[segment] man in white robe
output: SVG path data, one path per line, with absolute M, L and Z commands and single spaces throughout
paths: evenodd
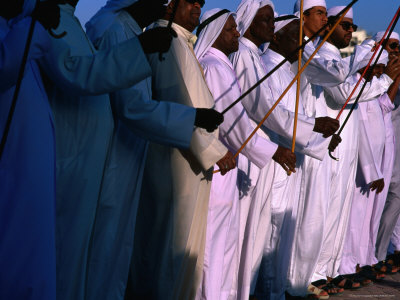
M 237 185 L 237 169 L 224 176 L 215 173 L 212 181 L 207 223 L 206 245 L 202 285 L 197 294 L 196 299 L 237 299 L 237 286 L 233 285 L 241 282 L 238 278 L 239 257 L 240 215 L 239 193 Z M 241 90 L 231 63 L 228 58 L 230 54 L 237 51 L 239 46 L 238 39 L 240 35 L 236 28 L 235 15 L 227 10 L 213 9 L 204 14 L 197 32 L 199 37 L 196 44 L 195 52 L 204 70 L 206 81 L 215 100 L 215 106 L 217 110 L 222 111 L 241 95 Z M 288 149 L 281 147 L 261 137 L 256 135 L 242 151 L 244 157 L 261 169 L 265 167 L 271 162 L 271 158 L 279 162 L 285 169 L 294 171 L 295 155 Z M 225 114 L 225 121 L 219 129 L 220 139 L 231 151 L 236 152 L 253 130 L 247 115 L 242 105 L 239 103 Z
M 388 194 L 383 213 L 381 219 L 378 233 L 376 251 L 377 259 L 380 261 L 385 259 L 393 231 L 395 230 L 396 224 L 400 214 L 400 188 L 400 166 L 399 162 L 400 144 L 399 126 L 400 118 L 400 109 L 398 108 L 400 103 L 400 89 L 397 93 L 397 97 L 394 103 L 395 105 L 395 109 L 392 113 L 392 118 L 395 143 L 395 154 L 393 170 L 391 178 L 388 182 L 389 188 Z M 391 55 L 399 56 L 400 50 L 398 46 L 400 38 L 398 33 L 393 32 L 388 41 L 385 48 Z M 374 37 L 375 40 L 380 40 L 383 36 L 383 32 L 379 32 Z M 397 246 L 394 250 L 400 250 Z
M 382 171 L 382 162 L 385 143 L 386 133 L 382 110 L 389 111 L 394 107 L 386 93 L 374 100 L 364 103 L 360 103 L 359 107 L 360 113 L 359 139 L 360 139 L 358 163 L 356 178 L 356 185 L 354 191 L 354 198 L 352 204 L 351 211 L 339 273 L 344 274 L 351 274 L 356 272 L 356 265 L 358 264 L 362 267 L 368 266 L 362 270 L 364 274 L 375 274 L 370 271 L 371 258 L 368 256 L 370 244 L 374 241 L 372 228 L 373 220 L 373 215 L 377 208 L 378 194 L 384 189 L 384 181 Z M 377 64 L 386 64 L 388 60 L 388 56 L 385 50 Z M 368 44 L 371 49 L 374 45 L 374 41 L 370 42 L 368 40 L 363 43 Z M 372 51 L 366 58 L 366 60 L 371 57 Z M 372 152 L 372 158 L 370 154 L 366 152 Z M 389 68 L 384 71 L 388 73 Z M 399 74 L 395 73 L 394 78 Z M 373 79 L 367 77 L 366 80 Z
M 268 71 L 261 59 L 258 47 L 262 44 L 271 40 L 273 33 L 273 16 L 272 3 L 264 1 L 243 1 L 237 10 L 239 29 L 244 36 L 240 39 L 239 51 L 233 55 L 232 60 L 240 83 L 245 91 L 265 75 Z M 282 206 L 284 212 L 287 200 L 291 202 L 295 196 L 289 195 L 290 191 L 284 197 L 287 177 L 291 181 L 296 182 L 297 172 L 290 177 L 275 165 L 270 168 L 263 170 L 257 185 L 263 187 L 276 181 L 276 190 L 272 192 L 266 188 L 267 193 L 260 192 L 254 196 L 264 203 L 259 206 L 264 208 L 258 213 L 262 215 L 264 211 L 270 209 L 269 205 L 275 205 L 275 213 L 279 202 L 284 199 Z M 259 222 L 255 248 L 259 248 L 258 252 L 252 258 L 251 290 L 254 291 L 258 267 L 260 263 L 263 252 L 268 251 L 272 252 L 276 247 L 284 218 L 283 214 L 278 214 L 272 219 L 274 234 L 273 243 L 270 242 L 271 218 L 267 213 Z M 259 122 L 264 116 L 276 99 L 280 96 L 279 92 L 284 86 L 277 88 L 271 86 L 272 79 L 263 83 L 242 102 L 253 122 Z M 287 94 L 265 123 L 262 132 L 267 137 L 269 133 L 275 139 L 279 133 L 279 142 L 291 139 L 293 127 L 293 108 L 288 109 L 285 102 L 290 98 Z M 300 115 L 297 143 L 300 148 L 307 148 L 312 137 L 317 139 L 322 137 L 313 131 L 315 119 Z M 270 202 L 272 194 L 274 199 L 281 199 L 275 203 Z M 287 74 L 286 68 L 282 67 L 281 74 Z M 264 251 L 264 243 L 268 240 L 267 250 Z M 277 294 L 282 295 L 282 290 L 278 288 Z M 261 26 L 266 18 L 269 23 Z M 274 180 L 267 183 L 266 178 Z M 283 269 L 284 278 L 286 278 L 286 273 Z M 277 185 L 281 186 L 280 190 Z M 280 178 L 277 174 L 281 174 Z
M 154 144 L 150 144 L 145 167 L 141 198 L 139 205 L 135 236 L 133 260 L 131 264 L 132 268 L 132 288 L 134 296 L 149 299 L 193 299 L 202 279 L 203 260 L 205 247 L 206 225 L 213 165 L 217 163 L 223 174 L 235 166 L 233 155 L 218 139 L 218 130 L 211 134 L 197 127 L 193 133 L 190 149 L 185 151 Z M 178 36 L 172 43 L 170 50 L 163 54 L 164 60 L 160 60 L 158 53 L 148 56 L 153 73 L 153 97 L 158 100 L 166 100 L 194 106 L 208 108 L 213 107 L 214 101 L 204 79 L 202 71 L 193 51 L 194 36 L 191 32 L 198 24 L 203 1 L 179 1 L 172 28 Z M 155 27 L 166 27 L 176 1 L 171 1 L 167 7 L 165 16 L 155 23 Z

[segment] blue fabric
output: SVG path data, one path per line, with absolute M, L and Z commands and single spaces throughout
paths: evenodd
M 37 64 L 32 58 L 40 56 L 42 47 L 48 46 L 48 36 L 40 24 L 36 24 L 36 29 L 31 48 L 30 58 L 27 63 L 15 112 L 4 153 L 0 163 L 0 299 L 15 300 L 54 300 L 56 295 L 55 271 L 56 267 L 55 256 L 55 145 L 52 115 Z M 0 65 L 2 69 L 0 73 L 0 82 L 8 81 L 6 85 L 0 87 L 0 134 L 3 134 L 17 79 L 14 70 L 19 70 L 30 24 L 30 19 L 26 18 L 17 23 L 11 29 L 6 26 L 4 20 L 0 20 Z

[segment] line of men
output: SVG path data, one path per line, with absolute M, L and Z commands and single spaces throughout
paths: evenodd
M 358 288 L 399 269 L 400 257 L 395 253 L 385 262 L 389 242 L 400 251 L 398 173 L 392 111 L 397 105 L 400 80 L 399 35 L 392 33 L 376 66 L 364 79 L 366 86 L 358 104 L 341 135 L 330 138 L 339 128 L 357 95 L 357 91 L 337 121 L 337 115 L 356 84 L 383 35 L 383 31 L 359 45 L 350 57 L 342 59 L 339 49 L 347 47 L 357 26 L 353 24 L 353 10 L 349 11 L 300 77 L 299 109 L 295 153 L 290 150 L 295 116 L 296 86 L 290 89 L 236 159 L 234 155 L 298 72 L 299 19 L 300 1 L 296 1 L 293 15 L 278 16 L 271 0 L 243 0 L 235 13 L 222 9 L 213 9 L 200 16 L 204 0 L 109 0 L 86 25 L 86 34 L 74 13 L 78 0 L 69 0 L 60 5 L 51 1 L 18 0 L 1 3 L 0 94 L 0 129 L 4 130 L 16 84 L 31 20 L 37 20 L 9 136 L 0 163 L 1 222 L 0 271 L 0 299 L 250 299 L 284 299 L 286 292 L 295 297 L 311 294 L 322 300 L 347 288 Z M 327 8 L 325 0 L 304 0 L 304 40 L 314 39 L 304 47 L 302 63 L 308 60 L 322 39 L 314 35 L 329 22 L 328 31 L 343 7 Z M 222 116 L 221 112 L 285 59 L 284 64 L 240 102 Z M 328 148 L 340 161 L 333 161 L 328 155 Z M 48 31 L 66 35 L 59 38 L 49 35 Z M 167 25 L 173 17 L 171 30 Z

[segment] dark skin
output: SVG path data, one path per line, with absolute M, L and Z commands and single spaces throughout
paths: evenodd
M 304 35 L 310 38 L 316 33 L 324 26 L 326 25 L 328 20 L 326 8 L 321 6 L 315 6 L 305 11 L 304 16 Z M 323 33 L 320 34 L 323 35 Z
M 165 15 L 166 11 L 166 6 L 163 5 L 168 2 L 165 0 L 139 0 L 130 6 L 125 8 L 125 9 L 135 20 L 142 29 L 148 26 L 152 23 L 161 18 Z
M 327 41 L 335 46 L 339 49 L 342 49 L 347 47 L 350 43 L 354 30 L 351 26 L 348 30 L 346 30 L 339 24 L 335 29 L 331 36 L 329 37 Z M 353 24 L 353 19 L 348 18 L 344 17 L 341 23 L 345 22 L 349 22 L 347 23 Z M 331 30 L 331 25 L 327 27 Z
M 295 50 L 297 49 L 299 42 L 298 34 L 300 25 L 299 20 L 294 20 L 288 24 L 281 29 L 276 33 L 274 38 L 269 47 L 272 50 L 280 54 L 284 57 L 288 59 L 290 63 L 294 63 L 298 59 Z M 335 133 L 339 128 L 339 121 L 328 117 L 321 117 L 315 119 L 314 132 L 322 133 L 324 138 L 328 137 Z
M 179 25 L 191 32 L 193 32 L 195 28 L 199 25 L 199 21 L 201 13 L 201 8 L 198 2 L 193 3 L 193 4 L 183 0 L 180 0 L 179 3 L 176 14 L 173 22 Z M 175 0 L 174 0 L 169 3 L 167 7 L 166 12 L 163 18 L 164 19 L 169 21 L 171 17 L 173 12 L 173 8 L 175 4 Z
M 274 36 L 274 16 L 272 8 L 269 6 L 264 6 L 258 10 L 250 26 L 245 33 L 244 37 L 251 41 L 258 47 L 267 42 L 271 42 Z
M 239 39 L 240 35 L 237 29 L 237 25 L 233 17 L 230 16 L 224 26 L 220 34 L 217 39 L 212 46 L 222 52 L 227 56 L 237 51 L 239 47 Z M 280 164 L 286 172 L 295 172 L 296 158 L 295 154 L 288 149 L 279 145 L 273 157 L 273 160 Z

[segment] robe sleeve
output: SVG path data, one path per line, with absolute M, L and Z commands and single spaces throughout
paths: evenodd
M 147 140 L 164 145 L 180 148 L 189 148 L 196 114 L 196 109 L 176 103 L 166 102 L 161 102 L 146 98 L 147 94 L 138 86 L 132 86 L 128 88 L 111 93 L 111 103 L 114 114 L 120 120 L 133 132 L 137 135 Z M 118 28 L 114 26 L 104 34 L 98 45 L 98 49 L 106 49 L 127 40 L 122 27 Z M 147 89 L 146 82 L 142 82 L 142 85 Z
M 227 145 L 236 152 L 242 145 L 254 129 L 251 125 L 248 116 L 240 102 L 224 115 L 224 122 L 219 128 L 220 139 Z M 236 98 L 232 98 L 232 89 L 238 89 L 236 79 L 231 77 L 222 70 L 216 65 L 207 65 L 204 69 L 207 84 L 210 88 L 211 92 L 215 98 L 215 109 L 221 112 L 233 102 Z M 267 140 L 256 134 L 245 147 L 241 153 L 261 169 L 271 160 L 278 147 L 275 143 Z
M 250 118 L 258 123 L 263 119 L 265 115 L 273 105 L 277 99 L 273 98 L 271 90 L 267 83 L 268 79 L 256 89 L 249 94 L 242 102 Z M 240 85 L 245 92 L 256 83 L 261 77 L 258 73 L 256 63 L 257 58 L 253 57 L 248 51 L 239 51 L 231 58 L 238 77 Z M 265 122 L 264 126 L 288 140 L 292 139 L 294 119 L 294 112 L 289 111 L 281 102 Z M 296 140 L 296 144 L 302 148 L 307 147 L 313 135 L 313 130 L 315 123 L 315 119 L 299 114 L 298 121 L 298 127 Z
M 0 90 L 4 91 L 10 88 L 16 84 L 18 78 L 18 74 L 22 61 L 32 18 L 27 17 L 14 25 L 1 42 L 0 47 Z M 39 22 L 36 22 L 29 53 L 27 61 L 37 59 L 43 56 L 50 45 L 50 38 L 48 34 Z
M 326 59 L 321 55 L 317 54 L 313 58 L 305 70 L 305 74 L 310 82 L 313 84 L 321 86 L 334 86 L 344 82 L 349 72 L 349 68 L 345 62 L 340 56 L 332 57 Z M 303 57 L 303 63 L 305 63 L 311 56 L 315 49 L 309 42 L 304 48 Z M 322 50 L 324 46 L 320 49 Z
M 329 106 L 337 107 L 341 107 L 345 103 L 347 99 L 350 95 L 354 88 L 358 80 L 358 75 L 349 77 L 344 83 L 334 87 L 325 87 L 324 89 L 326 93 L 330 96 L 328 101 L 332 101 L 335 103 L 328 103 Z M 392 79 L 388 75 L 383 74 L 379 79 L 374 77 L 371 82 L 367 83 L 366 87 L 363 92 L 360 98 L 359 102 L 365 102 L 370 101 L 375 99 L 386 92 L 392 83 Z M 350 100 L 349 104 L 354 103 L 361 90 L 363 82 L 357 87 L 357 89 Z
M 120 89 L 129 87 L 151 75 L 151 70 L 138 39 L 134 38 L 112 48 L 101 51 L 93 55 L 87 56 L 73 56 L 67 44 L 60 39 L 51 38 L 52 44 L 47 55 L 40 60 L 40 65 L 48 77 L 53 80 L 56 85 L 72 94 L 85 95 L 98 95 L 112 92 Z
M 152 68 L 153 76 L 153 97 L 158 100 L 175 102 L 194 107 L 205 108 L 210 108 L 214 106 L 214 101 L 202 76 L 197 59 L 190 51 L 184 41 L 179 37 L 173 40 L 170 50 L 163 54 L 164 60 L 160 62 L 158 53 L 149 55 L 149 60 Z M 191 153 L 204 170 L 209 170 L 217 162 L 225 156 L 228 150 L 218 139 L 218 130 L 210 133 L 203 129 L 199 128 L 195 128 L 193 132 L 190 148 Z

